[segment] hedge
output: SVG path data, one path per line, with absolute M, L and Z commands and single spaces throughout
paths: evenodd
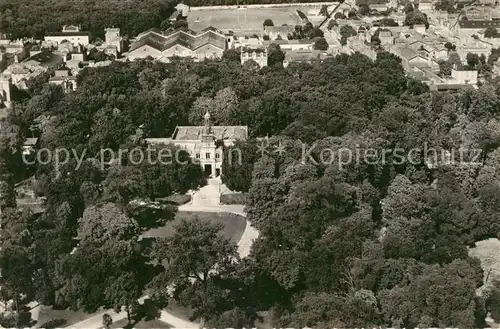
M 239 193 L 237 194 L 224 194 L 220 196 L 220 202 L 223 204 L 229 205 L 234 204 L 245 204 L 246 202 L 246 194 L 244 193 Z

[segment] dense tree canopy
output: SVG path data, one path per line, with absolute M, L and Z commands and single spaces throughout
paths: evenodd
M 162 21 L 168 19 L 177 1 L 169 0 L 165 1 L 161 0 L 142 0 L 127 2 L 112 0 L 107 0 L 96 2 L 92 0 L 76 1 L 72 0 L 63 2 L 55 0 L 7 0 L 0 3 L 0 31 L 6 33 L 13 39 L 25 37 L 35 37 L 40 38 L 50 32 L 59 32 L 63 25 L 73 24 L 80 25 L 82 30 L 91 32 L 93 38 L 97 37 L 104 38 L 104 28 L 111 27 L 120 27 L 123 34 L 131 37 L 152 27 L 159 27 Z
M 100 307 L 126 308 L 130 314 L 137 310 L 136 299 L 152 289 L 159 306 L 171 297 L 194 310 L 193 317 L 213 326 L 250 326 L 264 310 L 272 326 L 345 327 L 484 327 L 485 314 L 498 304 L 498 289 L 485 296 L 475 296 L 483 277 L 479 261 L 466 252 L 476 241 L 500 236 L 500 152 L 500 85 L 493 81 L 474 90 L 444 93 L 430 92 L 427 86 L 407 77 L 397 56 L 381 51 L 374 60 L 360 54 L 331 56 L 313 63 L 291 63 L 284 69 L 282 51 L 276 46 L 271 66 L 260 69 L 242 65 L 232 56 L 201 62 L 175 58 L 168 64 L 147 60 L 111 64 L 107 67 L 84 69 L 78 79 L 79 89 L 66 95 L 54 87 L 39 87 L 30 98 L 14 104 L 0 139 L 0 154 L 7 165 L 2 167 L 2 227 L 6 233 L 0 256 L 3 283 L 11 297 L 33 299 L 52 305 L 94 310 Z M 117 157 L 119 150 L 146 150 L 145 137 L 170 137 L 178 125 L 197 125 L 208 108 L 216 124 L 248 126 L 249 139 L 224 149 L 223 180 L 231 189 L 247 192 L 247 219 L 261 232 L 248 258 L 240 260 L 235 246 L 218 234 L 218 228 L 198 220 L 180 223 L 173 235 L 149 245 L 139 237 L 148 227 L 163 224 L 175 216 L 175 206 L 160 207 L 159 199 L 202 185 L 200 165 L 191 162 L 188 153 L 169 144 L 156 148 L 178 153 L 183 161 L 165 165 L 141 162 L 134 156 Z M 17 210 L 12 185 L 30 172 L 17 172 L 16 152 L 34 125 L 43 148 L 65 147 L 85 156 L 55 167 L 53 162 L 33 165 L 38 193 L 46 197 L 45 213 L 37 216 Z M 99 150 L 108 149 L 102 158 Z

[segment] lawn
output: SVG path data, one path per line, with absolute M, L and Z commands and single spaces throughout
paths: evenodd
M 157 319 L 153 319 L 155 320 L 145 321 L 140 321 L 136 323 L 131 326 L 133 328 L 150 328 L 148 329 L 157 328 L 164 328 L 168 329 L 173 327 L 172 326 L 164 322 Z M 122 328 L 127 327 L 128 323 L 127 319 L 123 319 L 121 320 L 116 322 L 111 325 L 110 328 Z
M 194 212 L 178 212 L 176 216 L 175 220 L 169 222 L 163 227 L 151 229 L 144 234 L 144 237 L 149 238 L 171 237 L 175 230 L 175 226 L 182 220 L 192 220 L 197 217 L 203 221 L 208 221 L 214 224 L 222 224 L 223 228 L 221 234 L 232 242 L 237 243 L 240 239 L 246 227 L 246 221 L 244 217 L 238 215 L 227 213 L 216 213 Z
M 42 305 L 40 309 L 39 317 L 35 328 L 44 328 L 46 323 L 50 321 L 62 319 L 66 321 L 63 325 L 59 325 L 56 327 L 69 327 L 78 322 L 88 319 L 94 315 L 99 313 L 99 311 L 92 313 L 86 313 L 80 310 L 79 311 L 63 310 L 56 310 L 49 306 Z
M 292 25 L 300 24 L 300 20 L 296 13 L 296 9 L 306 12 L 312 7 L 282 7 L 280 8 L 243 8 L 237 9 L 233 8 L 229 9 L 222 8 L 206 10 L 191 10 L 187 18 L 189 28 L 195 31 L 199 31 L 209 26 L 215 27 L 224 31 L 231 30 L 235 31 L 242 30 L 251 30 L 260 35 L 262 30 L 263 21 L 269 18 L 273 20 L 275 27 L 283 24 Z

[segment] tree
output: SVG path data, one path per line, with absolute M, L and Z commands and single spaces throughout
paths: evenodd
M 496 280 L 493 284 L 493 286 L 489 292 L 486 301 L 486 308 L 490 313 L 493 320 L 497 322 L 500 321 L 500 282 Z
M 438 62 L 440 70 L 440 73 L 444 76 L 451 76 L 452 65 L 450 62 L 450 61 L 439 60 Z
M 343 25 L 340 29 L 340 34 L 342 38 L 346 38 L 346 39 L 352 36 L 356 36 L 357 34 L 356 30 L 351 26 L 349 25 Z
M 462 60 L 461 60 L 459 55 L 457 52 L 453 51 L 454 52 L 450 52 L 449 56 L 448 61 L 452 66 L 452 68 L 460 69 L 462 66 Z
M 31 301 L 33 297 L 33 283 L 32 279 L 34 272 L 34 266 L 28 248 L 21 246 L 8 246 L 2 248 L 0 255 L 0 264 L 2 271 L 2 287 L 14 298 L 17 315 L 17 325 L 19 325 L 20 315 L 20 307 L 19 302 L 24 294 L 26 300 Z
M 322 38 L 317 38 L 314 43 L 313 48 L 317 50 L 321 50 L 325 51 L 327 50 L 329 46 L 326 40 L 327 39 L 320 37 Z
M 272 20 L 270 19 L 266 19 L 263 24 L 264 29 L 266 26 L 270 26 L 270 27 L 274 26 L 274 24 Z
M 79 221 L 78 236 L 80 240 L 86 240 L 91 241 L 94 243 L 103 244 L 110 239 L 117 240 L 128 240 L 138 238 L 139 228 L 137 222 L 133 219 L 128 217 L 115 205 L 111 203 L 108 203 L 101 206 L 91 206 L 85 210 L 82 217 Z
M 427 29 L 429 25 L 428 20 L 426 15 L 418 10 L 414 10 L 407 13 L 405 18 L 404 25 L 412 27 L 415 25 L 425 25 Z
M 218 91 L 213 99 L 209 97 L 203 96 L 199 97 L 194 103 L 190 112 L 190 121 L 194 124 L 199 124 L 203 122 L 203 117 L 209 111 L 211 124 L 216 125 L 229 125 L 238 116 L 237 113 L 239 101 L 235 91 L 232 87 L 227 87 Z
M 227 185 L 228 188 L 235 191 L 247 192 L 252 184 L 252 173 L 255 161 L 258 155 L 257 152 L 257 141 L 253 140 L 249 140 L 245 141 L 236 141 L 233 146 L 224 150 L 224 154 L 222 168 L 222 182 Z
M 334 27 L 338 26 L 338 24 L 335 19 L 330 19 L 328 23 L 327 28 L 328 30 L 332 30 Z
M 411 2 L 407 2 L 404 8 L 404 10 L 403 10 L 406 15 L 408 15 L 413 12 L 415 11 L 415 9 L 412 3 Z
M 448 51 L 454 51 L 456 48 L 457 47 L 450 42 L 446 42 L 444 45 L 446 49 L 447 47 Z
M 153 247 L 151 257 L 158 260 L 164 260 L 168 262 L 167 271 L 162 273 L 154 279 L 151 285 L 155 292 L 155 296 L 161 299 L 169 296 L 168 288 L 174 288 L 174 294 L 179 300 L 182 305 L 189 306 L 194 310 L 193 318 L 210 320 L 224 311 L 220 306 L 226 303 L 224 299 L 226 295 L 217 284 L 219 278 L 224 278 L 234 267 L 234 263 L 238 258 L 235 245 L 219 235 L 220 226 L 215 226 L 197 218 L 191 221 L 181 221 L 176 228 L 173 237 L 158 240 Z
M 228 49 L 226 50 L 225 50 L 222 56 L 222 59 L 234 62 L 241 63 L 241 53 L 238 51 L 234 49 Z
M 282 64 L 285 58 L 285 55 L 283 51 L 281 51 L 281 47 L 277 44 L 272 44 L 269 46 L 268 53 L 268 66 L 273 66 L 277 65 Z
M 307 36 L 309 39 L 313 39 L 319 37 L 323 37 L 324 35 L 323 31 L 318 27 L 314 27 L 308 31 L 307 32 Z
M 322 6 L 320 10 L 319 14 L 325 17 L 328 17 L 329 15 L 328 10 L 328 6 L 326 5 L 322 5 Z
M 138 305 L 137 299 L 141 296 L 142 290 L 140 286 L 136 283 L 137 279 L 133 273 L 124 272 L 114 279 L 110 286 L 107 287 L 104 293 L 106 299 L 114 308 L 115 312 L 120 312 L 123 306 L 127 313 L 128 324 L 131 324 L 131 312 L 137 309 Z
M 456 11 L 455 8 L 456 1 L 454 0 L 441 0 L 437 2 L 436 1 L 435 8 L 436 10 L 447 11 L 448 13 L 452 13 Z
M 368 16 L 370 13 L 370 9 L 368 5 L 364 4 L 364 5 L 359 6 L 359 12 L 358 10 L 359 15 L 364 16 Z
M 113 322 L 112 318 L 108 313 L 104 313 L 102 317 L 102 323 L 107 329 L 111 326 Z
M 487 27 L 484 33 L 484 37 L 487 38 L 494 38 L 498 36 L 498 31 L 493 27 Z
M 173 24 L 174 29 L 187 30 L 188 28 L 188 24 L 187 20 L 183 19 L 178 19 L 180 20 L 176 20 Z
M 479 64 L 480 60 L 478 55 L 473 53 L 468 53 L 466 57 L 466 60 L 469 67 L 473 69 L 474 68 Z
M 0 181 L 0 214 L 7 208 L 15 208 L 16 206 L 16 193 L 13 186 L 11 182 L 5 181 Z

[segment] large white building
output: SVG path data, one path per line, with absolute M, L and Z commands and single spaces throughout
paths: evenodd
M 200 163 L 206 176 L 211 177 L 217 177 L 221 175 L 222 171 L 223 153 L 224 147 L 229 147 L 233 145 L 236 140 L 244 140 L 248 138 L 248 131 L 247 126 L 212 126 L 210 123 L 210 114 L 207 112 L 204 117 L 204 126 L 177 126 L 174 132 L 172 138 L 147 138 L 146 142 L 152 144 L 173 144 L 187 151 L 193 159 Z M 234 161 L 237 161 L 238 156 L 235 151 Z
M 52 33 L 44 37 L 44 41 L 57 45 L 64 41 L 69 41 L 75 46 L 81 45 L 86 46 L 90 43 L 90 33 L 88 32 L 80 31 L 80 28 L 77 26 L 70 25 L 63 27 L 62 32 Z

